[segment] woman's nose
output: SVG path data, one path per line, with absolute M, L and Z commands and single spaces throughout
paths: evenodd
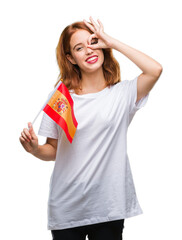
M 86 52 L 88 53 L 92 53 L 93 51 L 91 48 L 87 47 L 86 48 Z

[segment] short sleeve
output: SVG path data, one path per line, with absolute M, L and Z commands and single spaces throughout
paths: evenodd
M 41 123 L 38 131 L 38 135 L 39 135 L 51 138 L 58 139 L 58 130 L 56 122 L 55 122 L 44 112 L 43 111 L 43 115 Z
M 130 123 L 132 119 L 135 114 L 140 108 L 144 107 L 148 99 L 149 95 L 149 93 L 142 98 L 136 103 L 135 103 L 137 99 L 137 84 L 138 76 L 136 77 L 132 80 L 128 81 L 128 98 L 129 114 L 129 123 Z

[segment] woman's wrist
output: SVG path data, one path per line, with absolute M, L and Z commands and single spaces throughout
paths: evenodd
M 36 157 L 37 157 L 38 154 L 40 149 L 40 145 L 37 146 L 37 147 L 32 150 L 31 154 Z
M 43 145 L 38 145 L 38 147 L 32 151 L 32 155 L 42 160 L 47 161 L 54 161 L 56 157 L 56 151 L 57 149 L 50 144 L 47 143 Z
M 120 43 L 119 40 L 115 39 L 116 38 L 111 38 L 110 43 L 110 47 L 116 50 L 118 50 L 118 44 Z

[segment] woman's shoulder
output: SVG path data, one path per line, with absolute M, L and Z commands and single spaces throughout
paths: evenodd
M 113 84 L 112 86 L 117 89 L 118 88 L 120 88 L 126 86 L 128 84 L 128 80 L 121 80 L 123 81 L 119 81 Z

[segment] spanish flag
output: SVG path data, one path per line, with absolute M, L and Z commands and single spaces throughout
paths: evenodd
M 73 109 L 73 104 L 74 104 L 70 94 L 67 88 L 63 83 L 61 80 L 54 92 L 43 109 L 43 111 L 61 127 L 64 131 L 70 143 L 72 143 L 77 127 L 78 124 L 75 117 Z

